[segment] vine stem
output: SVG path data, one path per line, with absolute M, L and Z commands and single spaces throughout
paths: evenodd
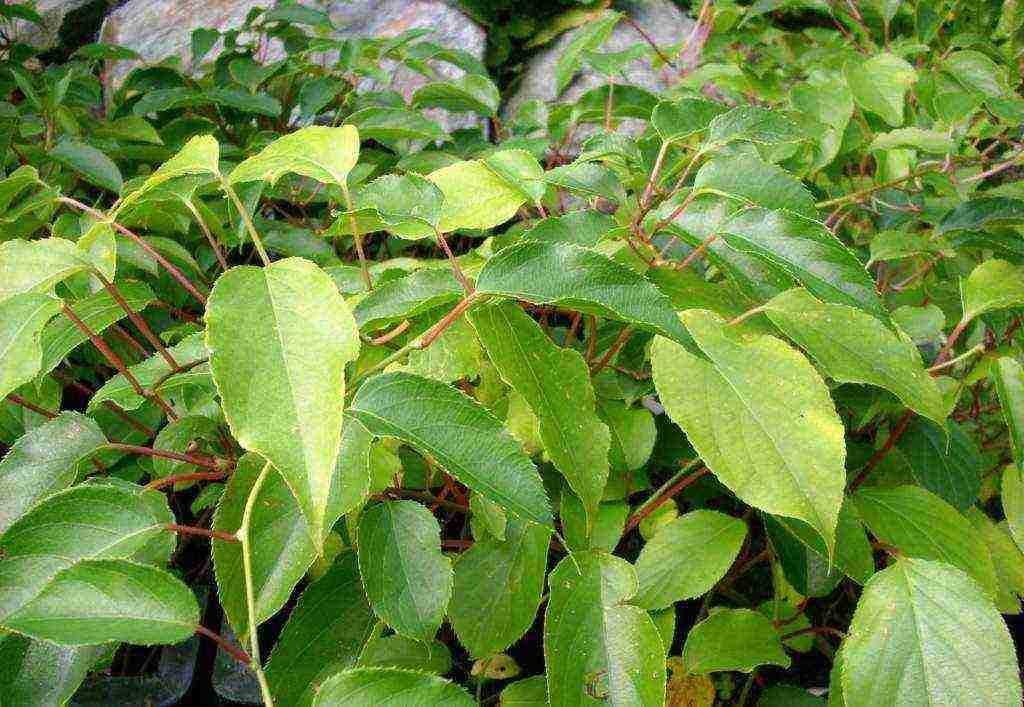
M 267 461 L 256 479 L 246 501 L 241 524 L 236 534 L 241 546 L 248 618 L 248 626 L 250 642 L 251 667 L 257 678 L 265 707 L 273 707 L 273 698 L 262 666 L 259 649 L 252 567 L 250 529 L 253 510 L 261 489 L 272 465 Z
M 726 323 L 729 326 L 734 326 L 739 324 L 751 317 L 765 311 L 765 306 L 757 306 L 741 314 Z
M 182 482 L 190 481 L 213 480 L 219 480 L 228 476 L 228 472 L 198 472 L 164 477 L 156 479 L 147 484 L 145 488 L 150 489 L 158 489 L 176 484 Z
M 173 357 L 145 321 L 140 314 L 133 310 L 124 298 L 120 291 L 112 281 L 108 281 L 101 273 L 94 272 L 104 287 L 129 318 L 170 367 L 175 369 L 178 365 Z
M 191 199 L 186 199 L 183 203 L 193 216 L 202 231 L 207 239 L 223 271 L 227 271 L 229 266 L 217 241 L 194 204 Z
M 221 531 L 211 530 L 206 528 L 191 526 L 187 526 L 176 524 L 168 524 L 162 527 L 166 530 L 185 535 L 196 535 L 211 538 L 215 538 L 227 542 L 238 543 L 239 539 L 234 535 Z
M 590 372 L 592 376 L 595 375 L 605 368 L 610 361 L 615 355 L 625 344 L 633 332 L 633 326 L 625 326 L 613 343 L 608 349 L 597 364 L 593 366 Z
M 134 445 L 118 443 L 107 443 L 102 448 L 159 458 L 163 458 L 187 463 L 217 471 L 222 470 L 216 461 L 204 457 Z
M 937 356 L 933 368 L 945 362 L 953 348 L 956 342 L 970 323 L 970 319 L 965 318 L 959 322 L 951 333 L 942 349 Z
M 221 177 L 221 184 L 222 189 L 232 202 L 239 214 L 254 245 L 261 260 L 265 266 L 269 266 L 271 262 L 268 255 L 256 230 L 251 214 L 227 179 Z
M 933 374 L 937 372 L 952 366 L 978 353 L 983 352 L 986 348 L 984 344 L 979 344 L 960 355 L 941 363 L 939 363 L 927 369 L 928 372 Z
M 853 480 L 848 487 L 848 491 L 852 493 L 870 474 L 875 467 L 888 453 L 906 430 L 914 414 L 912 410 L 907 410 L 900 419 L 881 448 L 870 458 L 863 468 Z
M 709 472 L 708 468 L 702 465 L 698 470 L 689 473 L 692 468 L 701 464 L 700 459 L 695 459 L 686 465 L 678 472 L 661 486 L 629 519 L 624 527 L 623 536 L 637 526 L 645 518 L 680 491 L 698 480 Z
M 350 221 L 354 243 L 360 263 L 361 272 L 367 287 L 367 291 L 372 291 L 373 287 L 372 281 L 363 247 L 362 236 L 359 232 L 358 226 L 350 194 L 347 183 L 343 180 L 339 182 Z
M 41 415 L 51 420 L 57 417 L 57 413 L 36 405 L 13 393 L 6 395 L 6 399 L 37 414 Z
M 843 196 L 815 203 L 816 208 L 821 209 L 844 204 L 858 202 L 877 191 L 883 190 L 917 178 L 936 170 L 931 168 L 917 170 L 906 175 L 889 181 L 859 190 Z
M 87 213 L 102 222 L 106 223 L 119 232 L 128 237 L 147 252 L 174 279 L 205 307 L 206 299 L 188 278 L 141 237 L 115 221 L 102 212 L 75 199 L 65 196 L 59 196 L 58 201 Z
M 443 233 L 439 230 L 435 229 L 436 239 L 449 260 L 455 277 L 462 286 L 467 295 L 471 295 L 474 290 L 468 281 L 461 269 L 456 258 L 451 250 Z
M 196 628 L 196 633 L 211 639 L 223 650 L 243 665 L 250 665 L 250 657 L 245 651 L 237 647 L 231 645 L 228 641 L 218 634 L 199 624 Z
M 396 350 L 383 359 L 353 378 L 348 384 L 348 394 L 355 390 L 355 385 L 366 378 L 394 362 L 399 360 L 413 350 L 422 350 L 427 348 L 473 304 L 482 297 L 479 293 L 473 292 L 461 300 L 456 305 L 446 316 L 420 337 Z
M 137 378 L 127 367 L 123 361 L 106 343 L 99 335 L 95 332 L 67 305 L 62 305 L 61 310 L 92 343 L 100 352 L 118 371 L 129 383 L 136 394 L 145 399 L 149 399 L 158 404 L 172 421 L 179 418 L 170 406 L 155 390 L 149 391 L 143 388 Z

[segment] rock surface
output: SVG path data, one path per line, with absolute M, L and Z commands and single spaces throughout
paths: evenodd
M 128 46 L 152 63 L 177 54 L 186 70 L 195 70 L 190 65 L 191 34 L 196 28 L 207 27 L 224 31 L 240 27 L 251 9 L 271 5 L 267 0 L 130 0 L 109 14 L 101 31 L 101 41 Z M 443 47 L 465 51 L 482 62 L 485 49 L 486 36 L 483 29 L 452 4 L 439 0 L 333 0 L 327 8 L 339 38 L 360 37 L 392 37 L 412 29 L 429 29 L 430 33 L 419 40 L 433 42 Z M 416 89 L 426 83 L 428 78 L 407 67 L 384 66 L 392 78 L 386 87 L 366 81 L 359 90 L 376 90 L 388 88 L 399 92 L 408 100 Z M 435 113 L 432 117 L 442 123 L 446 130 L 477 124 L 474 116 Z M 431 61 L 440 78 L 454 78 L 463 74 L 462 70 L 445 62 Z M 131 62 L 117 62 L 108 75 L 113 84 L 119 83 L 134 66 Z M 266 59 L 273 60 L 282 56 L 280 45 L 269 47 Z M 215 56 L 216 48 L 208 55 Z
M 560 56 L 581 30 L 577 28 L 563 34 L 530 60 L 515 93 L 507 102 L 503 111 L 506 120 L 514 116 L 519 107 L 531 100 L 573 102 L 588 91 L 604 84 L 605 80 L 594 72 L 585 68 L 581 69 L 561 94 L 556 93 L 555 67 Z M 696 23 L 669 0 L 637 0 L 615 3 L 614 7 L 630 17 L 659 47 L 664 48 L 686 42 Z M 670 66 L 654 67 L 649 58 L 633 60 L 625 72 L 631 83 L 654 92 L 666 90 L 675 84 L 675 70 Z M 635 28 L 625 21 L 620 21 L 609 38 L 599 49 L 606 52 L 619 52 L 645 40 Z M 637 135 L 643 128 L 643 121 L 626 120 L 622 129 Z M 577 132 L 576 146 L 593 131 L 584 129 Z
M 66 15 L 94 0 L 37 0 L 34 7 L 43 20 L 41 26 L 29 22 L 19 21 L 14 25 L 17 39 L 33 46 L 45 49 L 51 47 L 56 43 L 61 26 Z

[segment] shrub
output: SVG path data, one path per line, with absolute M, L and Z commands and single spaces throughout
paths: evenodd
M 217 691 L 233 675 L 268 704 L 703 704 L 825 704 L 805 688 L 827 688 L 829 705 L 1020 705 L 1021 687 L 1014 645 L 1001 613 L 1018 614 L 1024 589 L 1024 391 L 1020 329 L 1024 300 L 1019 13 L 1016 4 L 919 2 L 832 5 L 829 15 L 706 4 L 692 38 L 675 46 L 602 53 L 601 44 L 623 16 L 611 9 L 587 18 L 556 67 L 560 88 L 584 69 L 607 79 L 579 99 L 499 116 L 499 91 L 471 57 L 408 37 L 336 42 L 319 10 L 284 4 L 251 16 L 196 78 L 168 63 L 136 69 L 117 89 L 102 85 L 103 65 L 134 56 L 122 46 L 85 45 L 66 64 L 38 67 L 27 47 L 9 43 L 3 68 L 0 278 L 0 629 L 3 703 L 54 704 L 114 689 L 173 702 L 188 690 L 198 633 L 218 644 Z M 426 70 L 427 58 L 466 70 L 463 79 L 429 81 L 407 101 L 363 86 L 399 63 Z M 630 84 L 629 63 L 641 57 L 676 75 L 676 87 L 661 96 Z M 473 116 L 477 127 L 445 133 L 435 109 Z M 220 33 L 198 31 L 192 45 L 204 57 Z M 31 9 L 5 4 L 4 18 L 32 21 Z M 283 59 L 263 61 L 268 41 L 283 42 Z

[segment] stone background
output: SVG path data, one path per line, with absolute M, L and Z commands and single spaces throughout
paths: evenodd
M 181 56 L 183 66 L 190 71 L 189 52 L 191 31 L 204 26 L 224 31 L 239 27 L 251 8 L 273 6 L 273 0 L 126 0 L 109 11 L 95 40 L 124 45 L 138 52 L 146 61 L 156 62 L 173 55 Z M 427 28 L 433 31 L 425 39 L 445 47 L 461 49 L 483 62 L 487 43 L 486 30 L 461 10 L 453 0 L 330 0 L 325 4 L 339 37 L 391 37 L 411 29 Z M 518 81 L 504 98 L 503 115 L 511 116 L 520 105 L 531 99 L 572 101 L 604 81 L 587 70 L 581 71 L 560 96 L 555 91 L 555 63 L 580 29 L 576 28 L 561 35 L 535 53 L 525 65 Z M 694 32 L 694 22 L 669 0 L 620 0 L 613 7 L 625 13 L 661 47 L 685 41 Z M 22 39 L 44 48 L 55 44 L 63 18 L 91 0 L 37 0 L 37 8 L 46 21 L 42 30 L 26 24 L 19 28 Z M 628 71 L 630 82 L 653 91 L 668 89 L 674 81 L 671 67 L 654 68 L 648 60 L 634 60 Z M 387 87 L 368 83 L 360 90 L 394 89 L 407 98 L 428 79 L 405 67 L 385 67 L 392 77 Z M 620 22 L 602 49 L 618 52 L 644 39 L 630 23 Z M 134 67 L 134 62 L 120 61 L 108 70 L 108 80 L 117 85 Z M 476 119 L 470 116 L 436 116 L 448 130 L 473 124 Z M 445 62 L 436 62 L 437 73 L 446 78 L 455 78 L 463 71 Z M 281 47 L 271 47 L 266 58 L 272 60 L 281 56 Z M 311 3 L 323 8 L 324 2 Z

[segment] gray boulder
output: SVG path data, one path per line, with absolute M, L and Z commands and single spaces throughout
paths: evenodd
M 548 103 L 555 101 L 570 103 L 577 100 L 588 91 L 603 85 L 606 79 L 584 67 L 560 95 L 556 91 L 555 68 L 558 60 L 581 29 L 577 28 L 563 34 L 530 60 L 515 93 L 504 106 L 503 113 L 506 120 L 515 116 L 517 110 L 527 101 L 538 100 Z M 685 42 L 694 30 L 695 22 L 669 0 L 638 0 L 614 3 L 615 8 L 629 16 L 660 49 Z M 670 66 L 655 67 L 649 58 L 633 60 L 625 72 L 630 83 L 654 92 L 667 90 L 679 82 L 675 70 Z M 600 47 L 600 51 L 613 52 L 622 51 L 638 43 L 646 43 L 644 37 L 632 26 L 624 20 L 619 22 L 608 40 Z M 636 135 L 643 131 L 644 121 L 626 120 L 620 130 Z M 583 128 L 579 131 L 574 139 L 575 147 L 596 129 Z
M 142 55 L 146 61 L 156 62 L 175 55 L 179 56 L 186 70 L 194 71 L 197 67 L 190 67 L 190 45 L 192 32 L 201 26 L 225 31 L 240 27 L 252 8 L 272 6 L 274 0 L 130 0 L 109 14 L 101 31 L 101 41 L 127 46 Z M 486 37 L 484 30 L 455 6 L 442 0 L 333 0 L 327 8 L 339 38 L 356 37 L 392 37 L 412 29 L 430 29 L 430 34 L 422 38 L 446 48 L 462 50 L 483 61 Z M 403 66 L 384 65 L 392 80 L 383 87 L 368 81 L 359 86 L 360 91 L 391 89 L 400 93 L 408 100 L 415 91 L 431 79 Z M 441 112 L 432 112 L 432 117 L 442 123 L 446 130 L 476 124 L 477 117 L 462 115 L 450 116 Z M 108 78 L 116 87 L 134 66 L 132 62 L 120 61 L 108 73 Z M 430 61 L 440 78 L 453 78 L 463 75 L 462 70 L 445 62 Z M 284 54 L 279 44 L 268 48 L 264 58 L 269 61 L 279 58 Z M 215 56 L 216 47 L 208 56 Z
M 42 19 L 41 25 L 21 21 L 15 22 L 15 31 L 16 39 L 41 49 L 47 49 L 56 43 L 61 26 L 66 15 L 74 10 L 87 4 L 93 0 L 37 0 L 34 7 Z

